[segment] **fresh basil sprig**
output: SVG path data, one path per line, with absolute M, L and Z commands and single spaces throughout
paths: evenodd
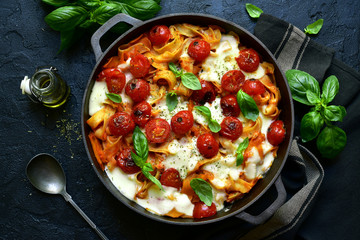
M 252 4 L 248 3 L 246 3 L 246 9 L 248 13 L 251 16 L 249 17 L 255 18 L 259 18 L 260 16 L 263 12 L 263 10 L 256 6 Z
M 205 106 L 195 106 L 194 108 L 198 111 L 204 115 L 208 123 L 209 128 L 212 132 L 216 133 L 220 131 L 221 129 L 221 127 L 217 121 L 213 119 L 212 118 L 211 112 L 209 108 Z
M 313 23 L 308 25 L 304 30 L 305 33 L 310 34 L 317 34 L 321 29 L 323 25 L 323 21 L 325 20 L 322 19 L 320 19 L 318 20 Z
M 237 101 L 242 113 L 243 113 L 244 117 L 253 121 L 255 122 L 259 115 L 259 110 L 253 98 L 246 93 L 244 92 L 240 89 L 237 94 Z
M 186 87 L 192 90 L 199 90 L 201 89 L 201 85 L 199 79 L 192 73 L 188 72 L 184 72 L 184 70 L 183 69 L 179 70 L 178 69 L 174 63 L 170 62 L 169 65 L 169 69 L 174 73 L 176 77 L 180 77 L 181 79 L 182 84 Z
M 121 103 L 122 101 L 122 99 L 120 95 L 119 94 L 111 93 L 105 93 L 107 97 L 107 98 L 116 103 Z
M 178 103 L 178 98 L 176 93 L 174 92 L 169 92 L 168 94 L 167 92 L 166 99 L 166 104 L 168 108 L 169 112 L 173 111 L 176 107 Z
M 242 164 L 244 159 L 243 152 L 244 154 L 244 152 L 247 148 L 249 144 L 249 139 L 247 136 L 239 145 L 236 151 L 237 156 L 236 157 L 236 166 L 238 166 Z
M 160 189 L 164 191 L 164 190 L 159 180 L 154 177 L 150 172 L 154 170 L 152 167 L 151 163 L 146 162 L 148 158 L 149 149 L 148 142 L 145 135 L 144 134 L 140 129 L 138 126 L 136 126 L 133 133 L 133 143 L 136 154 L 132 152 L 131 151 L 131 156 L 134 161 L 136 165 L 140 167 L 142 172 L 144 175 L 146 177 L 159 187 Z
M 88 31 L 91 33 L 95 32 L 100 25 L 102 25 L 113 16 L 119 13 L 124 13 L 141 20 L 146 20 L 154 17 L 161 8 L 159 4 L 160 0 L 132 0 L 130 1 L 116 0 L 49 0 L 42 0 L 42 2 L 57 8 L 45 17 L 45 22 L 54 30 L 60 32 L 61 38 L 61 43 L 59 52 L 69 47 L 79 40 L 83 40 L 81 37 Z M 118 34 L 122 34 L 131 27 L 124 23 L 119 23 L 110 30 Z
M 342 121 L 346 114 L 346 109 L 342 106 L 328 105 L 335 97 L 339 90 L 339 83 L 337 78 L 333 75 L 327 78 L 324 82 L 322 88 L 322 92 L 320 95 L 320 87 L 316 79 L 307 73 L 299 70 L 292 69 L 286 72 L 286 77 L 289 84 L 293 99 L 299 102 L 313 107 L 303 117 L 301 121 L 300 134 L 303 142 L 307 142 L 317 138 L 316 143 L 318 149 L 323 157 L 328 158 L 333 158 L 343 150 L 347 141 L 346 133 L 338 127 L 333 125 L 332 122 Z
M 213 197 L 212 188 L 210 184 L 206 181 L 200 178 L 195 178 L 190 181 L 190 186 L 199 197 L 201 201 L 205 203 L 207 206 L 211 206 L 212 205 Z

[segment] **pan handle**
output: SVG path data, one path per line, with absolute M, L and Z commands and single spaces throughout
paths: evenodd
M 255 225 L 258 225 L 263 223 L 269 219 L 275 212 L 276 210 L 282 206 L 286 199 L 287 194 L 285 188 L 281 179 L 280 175 L 275 182 L 274 186 L 275 185 L 278 195 L 275 201 L 266 209 L 263 212 L 256 216 L 254 216 L 248 213 L 244 212 L 244 211 L 237 215 L 235 216 L 238 218 L 245 221 Z
M 142 21 L 123 13 L 121 13 L 114 16 L 103 24 L 92 36 L 91 39 L 91 44 L 95 55 L 96 61 L 98 61 L 103 53 L 100 44 L 100 40 L 102 36 L 118 23 L 123 22 L 133 26 L 134 27 L 143 23 Z

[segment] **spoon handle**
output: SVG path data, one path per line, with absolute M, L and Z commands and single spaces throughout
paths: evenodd
M 64 190 L 61 194 L 67 202 L 69 202 L 78 212 L 87 222 L 95 231 L 99 236 L 102 240 L 108 240 L 108 239 L 104 234 L 92 221 L 78 206 L 72 199 L 72 197 L 65 191 Z

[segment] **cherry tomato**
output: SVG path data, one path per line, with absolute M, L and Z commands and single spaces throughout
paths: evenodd
M 132 112 L 132 116 L 136 124 L 140 126 L 140 127 L 144 127 L 146 123 L 150 120 L 152 107 L 151 106 L 148 102 L 144 101 L 142 101 L 134 106 Z
M 158 45 L 166 43 L 169 39 L 171 34 L 170 35 L 170 31 L 168 27 L 164 25 L 157 25 L 153 27 L 152 27 L 150 31 L 149 32 L 149 39 L 153 45 Z
M 133 151 L 129 148 L 126 148 L 121 151 L 116 160 L 117 160 L 117 165 L 121 168 L 124 173 L 129 174 L 133 174 L 138 172 L 142 169 L 136 165 L 131 156 L 131 151 Z
M 205 133 L 205 134 L 200 135 L 197 140 L 197 147 L 201 155 L 206 158 L 211 158 L 217 155 L 219 149 L 219 145 L 213 135 L 209 133 Z
M 135 102 L 140 102 L 145 100 L 150 94 L 150 86 L 148 82 L 142 79 L 132 79 L 126 84 L 125 89 L 125 93 Z
M 194 120 L 192 112 L 187 110 L 182 110 L 184 111 L 180 111 L 172 117 L 171 122 L 171 127 L 174 133 L 177 134 L 184 134 L 188 132 L 192 127 L 194 122 Z
M 154 143 L 162 143 L 166 141 L 170 135 L 170 131 L 171 129 L 169 124 L 165 119 L 157 118 L 149 121 L 145 126 L 145 133 L 147 138 L 149 142 Z
M 190 44 L 188 48 L 188 55 L 197 61 L 202 61 L 206 59 L 210 53 L 210 44 L 207 42 L 201 39 L 194 39 Z
M 232 117 L 225 117 L 220 125 L 221 126 L 220 135 L 221 135 L 231 140 L 235 140 L 239 138 L 241 135 L 243 131 L 243 126 L 241 122 L 238 118 Z
M 249 48 L 250 49 L 244 49 L 240 51 L 239 55 L 236 59 L 237 62 L 240 69 L 246 72 L 252 72 L 256 70 L 257 70 L 258 67 L 260 62 L 260 58 L 257 52 L 253 49 Z
M 119 70 L 115 68 L 107 68 L 109 69 L 104 69 L 98 76 L 97 81 L 101 81 L 105 80 L 108 88 L 109 92 L 117 94 L 120 94 L 123 89 L 125 85 L 126 79 L 125 74 L 123 73 Z
M 239 90 L 241 86 L 241 85 L 245 80 L 245 75 L 239 70 L 230 70 L 224 74 L 221 81 L 221 85 L 223 89 L 231 93 L 237 93 Z
M 132 56 L 130 62 L 130 71 L 132 75 L 136 78 L 141 78 L 145 76 L 149 73 L 150 67 L 150 63 L 149 61 L 144 55 L 140 54 L 135 54 L 137 55 Z
M 173 187 L 178 189 L 179 190 L 181 188 L 182 184 L 182 180 L 178 171 L 174 168 L 168 168 L 170 169 L 166 169 L 162 174 L 160 179 L 160 183 L 165 186 Z
M 109 118 L 109 122 L 108 125 L 111 135 L 116 136 L 122 136 L 126 135 L 134 130 L 135 126 L 135 124 L 133 120 L 129 114 L 125 112 L 117 112 Z
M 234 95 L 228 95 L 226 96 L 221 98 L 220 105 L 222 109 L 222 112 L 224 116 L 229 116 L 238 117 L 241 111 L 236 98 Z
M 242 90 L 249 95 L 256 95 L 265 93 L 266 90 L 264 85 L 258 80 L 254 79 L 250 79 L 245 81 L 242 87 Z
M 205 204 L 206 203 L 200 202 L 196 202 L 193 211 L 193 217 L 196 218 L 202 218 L 209 217 L 215 215 L 217 211 L 214 203 L 212 203 L 210 207 Z
M 285 130 L 283 121 L 279 120 L 275 120 L 269 127 L 267 133 L 267 139 L 269 142 L 271 144 L 275 146 L 279 145 L 284 139 L 285 138 L 286 130 Z
M 202 89 L 198 90 L 194 90 L 192 93 L 191 98 L 196 102 L 202 105 L 208 102 L 210 103 L 215 100 L 216 96 L 216 93 L 214 87 L 210 82 L 203 80 L 200 81 Z

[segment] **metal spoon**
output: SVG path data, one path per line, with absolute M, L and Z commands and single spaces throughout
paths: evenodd
M 66 191 L 66 178 L 63 170 L 61 166 L 57 160 L 52 156 L 48 154 L 38 154 L 30 160 L 26 168 L 26 173 L 28 178 L 34 187 L 43 192 L 50 194 L 61 194 L 67 202 L 69 202 L 79 213 L 95 231 L 99 236 L 102 240 L 109 240 L 97 227 L 89 218 L 78 206 L 72 199 L 72 198 Z

